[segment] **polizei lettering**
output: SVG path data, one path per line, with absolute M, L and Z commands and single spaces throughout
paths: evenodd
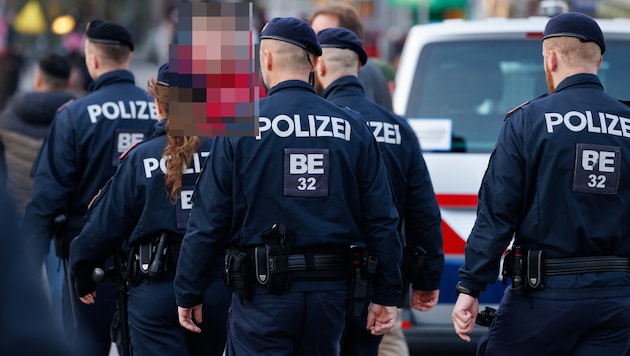
M 143 159 L 143 164 L 145 176 L 148 180 L 153 177 L 153 173 L 159 169 L 162 173 L 166 174 L 166 163 L 171 157 L 162 157 L 158 160 L 157 158 L 151 157 Z M 184 166 L 184 170 L 183 174 L 187 174 L 200 173 L 203 166 L 201 158 L 209 156 L 210 152 L 202 152 L 198 153 L 194 153 L 193 157 L 193 161 L 191 167 Z
M 590 111 L 581 112 L 575 111 L 570 111 L 563 115 L 559 113 L 545 113 L 546 126 L 548 133 L 553 133 L 557 126 L 563 126 L 571 131 L 576 132 L 587 131 L 587 132 L 613 135 L 615 136 L 630 137 L 630 119 L 608 113 L 593 113 Z
M 255 138 L 260 139 L 263 132 L 270 131 L 280 137 L 332 137 L 350 141 L 351 133 L 351 125 L 347 120 L 339 118 L 322 115 L 313 115 L 311 114 L 303 116 L 296 114 L 292 116 L 282 114 L 271 119 L 266 117 L 259 117 L 259 135 Z
M 370 128 L 371 127 L 377 142 L 400 145 L 401 143 L 401 138 L 399 126 L 398 124 L 392 124 L 387 122 L 371 121 L 366 122 Z
M 99 104 L 93 104 L 86 106 L 91 123 L 96 123 L 100 118 L 104 117 L 110 120 L 123 119 L 157 119 L 157 115 L 155 103 L 144 100 L 138 100 L 122 101 L 120 100 L 116 102 L 110 101 Z

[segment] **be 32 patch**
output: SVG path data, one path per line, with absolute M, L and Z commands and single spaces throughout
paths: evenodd
M 284 187 L 283 192 L 284 196 L 305 197 L 324 197 L 328 196 L 329 173 L 329 149 L 299 148 L 288 148 L 284 150 Z
M 621 156 L 620 147 L 616 146 L 612 146 L 588 144 L 580 143 L 576 145 L 576 156 L 574 172 L 573 191 L 597 194 L 617 194 L 621 167 Z

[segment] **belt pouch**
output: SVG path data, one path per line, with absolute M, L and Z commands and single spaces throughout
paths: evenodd
M 527 253 L 527 282 L 529 286 L 533 289 L 541 289 L 544 287 L 543 280 L 544 273 L 543 268 L 543 250 L 529 250 Z

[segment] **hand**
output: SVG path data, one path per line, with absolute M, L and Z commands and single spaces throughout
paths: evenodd
M 96 291 L 94 291 L 84 296 L 78 298 L 85 304 L 93 304 L 95 303 Z
M 202 323 L 202 304 L 201 304 L 188 308 L 178 306 L 179 322 L 181 326 L 190 331 L 197 333 L 201 333 L 201 329 L 194 323 Z
M 439 296 L 439 290 L 427 291 L 413 290 L 412 294 L 411 303 L 412 307 L 419 311 L 429 311 L 437 304 Z
M 458 295 L 458 297 L 452 313 L 452 318 L 455 331 L 462 340 L 469 342 L 471 341 L 469 334 L 473 331 L 478 313 L 479 309 L 478 299 L 463 293 Z
M 367 324 L 366 329 L 370 330 L 373 335 L 382 335 L 389 331 L 395 324 L 397 315 L 397 306 L 385 306 L 373 303 L 370 303 L 368 309 Z

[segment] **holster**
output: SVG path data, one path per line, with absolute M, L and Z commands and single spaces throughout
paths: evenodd
M 278 294 L 288 291 L 290 287 L 291 282 L 288 264 L 288 258 L 291 248 L 291 237 L 285 225 L 281 224 L 274 224 L 272 228 L 262 233 L 261 237 L 264 244 L 264 249 L 266 257 L 266 265 L 267 273 L 266 282 L 261 282 L 261 272 L 262 268 L 258 268 L 259 263 L 258 259 L 260 246 L 256 248 L 255 253 L 257 257 L 257 275 L 258 281 L 265 286 L 268 292 Z
M 252 278 L 253 274 L 250 257 L 243 251 L 239 249 L 229 249 L 226 253 L 224 265 L 224 279 L 227 286 L 234 288 L 235 292 L 241 301 L 251 300 L 253 296 L 253 286 L 254 282 Z
M 368 255 L 365 247 L 357 245 L 350 245 L 350 266 L 351 272 L 350 291 L 347 309 L 347 314 L 354 317 L 360 317 L 367 303 L 369 286 L 377 268 L 378 262 L 376 258 Z

